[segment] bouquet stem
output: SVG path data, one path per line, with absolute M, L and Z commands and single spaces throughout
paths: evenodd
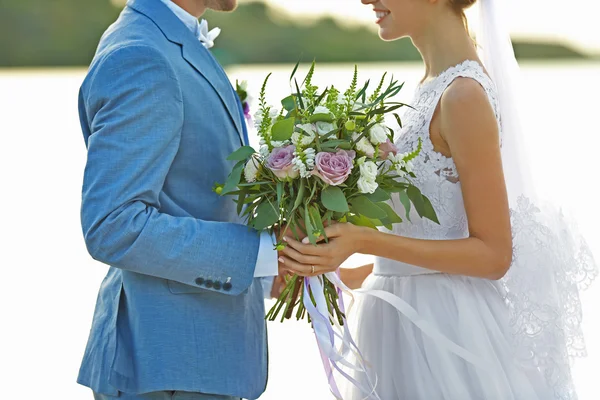
M 296 320 L 302 320 L 306 315 L 306 309 L 304 305 L 305 298 L 304 283 L 304 278 L 299 276 L 294 276 L 290 278 L 281 294 L 274 305 L 267 314 L 266 319 L 270 321 L 275 321 L 283 309 L 281 317 L 281 322 L 287 319 L 291 319 L 295 313 Z M 343 326 L 345 322 L 345 315 L 341 310 L 338 303 L 339 299 L 338 290 L 331 281 L 322 275 L 324 295 L 327 302 L 328 309 L 339 324 Z M 313 297 L 312 288 L 309 288 L 310 301 L 316 306 L 316 303 Z M 308 322 L 311 322 L 309 315 Z

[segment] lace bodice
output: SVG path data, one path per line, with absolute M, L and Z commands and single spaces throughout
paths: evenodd
M 498 117 L 497 99 L 495 86 L 478 62 L 469 60 L 446 70 L 435 78 L 417 87 L 415 98 L 411 105 L 415 109 L 409 109 L 404 116 L 403 121 L 404 126 L 396 140 L 396 144 L 401 152 L 410 152 L 418 147 L 418 141 L 422 140 L 422 150 L 419 156 L 413 161 L 416 177 L 413 182 L 431 202 L 438 216 L 440 224 L 424 219 L 420 219 L 413 209 L 410 215 L 412 221 L 394 225 L 393 232 L 404 237 L 439 240 L 444 239 L 461 239 L 469 236 L 466 211 L 464 206 L 459 175 L 453 160 L 435 151 L 430 136 L 430 124 L 437 106 L 443 93 L 454 80 L 459 77 L 471 78 L 478 82 L 487 93 L 494 111 Z M 405 215 L 404 207 L 396 200 L 392 205 L 399 215 Z

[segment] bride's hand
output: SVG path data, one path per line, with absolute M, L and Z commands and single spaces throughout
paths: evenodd
M 354 253 L 360 253 L 364 242 L 363 238 L 367 228 L 361 227 L 346 223 L 339 223 L 325 228 L 325 235 L 328 239 L 328 243 L 321 243 L 316 246 L 308 243 L 308 239 L 304 239 L 302 243 L 290 237 L 284 238 L 288 245 L 281 251 L 281 255 L 279 261 L 284 265 L 286 269 L 302 276 L 314 276 L 336 271 L 343 262 Z

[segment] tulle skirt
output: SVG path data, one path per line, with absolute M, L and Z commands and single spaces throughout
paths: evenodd
M 523 362 L 523 357 L 516 354 L 509 329 L 509 314 L 495 281 L 442 274 L 429 274 L 404 277 L 370 275 L 363 288 L 383 290 L 398 296 L 414 307 L 421 316 L 449 339 L 476 355 L 483 358 L 488 367 L 484 370 L 468 362 L 439 345 L 390 305 L 379 299 L 365 295 L 360 295 L 360 300 L 350 318 L 356 342 L 364 357 L 373 380 L 377 379 L 377 393 L 382 400 L 546 400 L 554 398 L 540 372 L 532 363 Z M 344 399 L 361 400 L 367 397 L 353 386 L 348 385 Z M 369 377 L 354 372 L 354 377 L 364 384 Z

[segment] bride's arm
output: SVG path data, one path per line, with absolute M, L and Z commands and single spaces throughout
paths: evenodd
M 296 263 L 290 257 L 308 265 L 315 265 L 315 274 L 334 270 L 353 253 L 370 254 L 446 273 L 494 279 L 500 279 L 509 268 L 512 256 L 512 244 L 509 209 L 501 159 L 497 121 L 486 94 L 479 84 L 469 79 L 459 79 L 452 84 L 442 97 L 440 105 L 440 125 L 443 136 L 448 144 L 459 173 L 470 233 L 469 238 L 458 240 L 426 240 L 412 239 L 347 224 L 338 224 L 325 228 L 329 243 L 316 246 L 302 244 L 290 238 L 282 260 L 287 268 L 303 275 L 310 275 L 310 268 Z

